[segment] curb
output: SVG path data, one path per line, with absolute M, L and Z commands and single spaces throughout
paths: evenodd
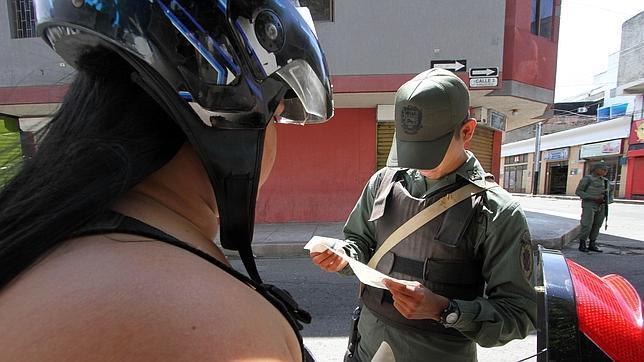
M 536 245 L 541 245 L 546 248 L 551 249 L 561 250 L 578 236 L 581 230 L 581 225 L 577 225 L 567 232 L 558 238 L 544 239 L 533 240 L 533 244 L 536 248 Z
M 278 258 L 301 257 L 309 257 L 309 253 L 304 249 L 305 242 L 283 242 L 279 243 L 253 243 L 253 253 L 256 258 Z M 577 225 L 567 232 L 557 238 L 545 239 L 533 239 L 532 243 L 536 248 L 536 245 L 541 245 L 549 249 L 562 250 L 568 244 L 575 239 L 581 230 L 581 226 Z M 239 257 L 237 251 L 223 249 L 219 243 L 217 245 L 227 257 L 235 259 Z
M 309 257 L 309 253 L 304 248 L 306 242 L 291 242 L 285 243 L 253 243 L 252 245 L 253 253 L 256 258 L 278 258 L 301 257 Z M 225 256 L 234 259 L 239 257 L 238 251 L 223 249 L 220 244 L 216 245 L 223 251 Z
M 581 199 L 577 196 L 559 195 L 543 195 L 539 194 L 537 195 L 527 194 L 515 193 L 511 193 L 512 196 L 516 197 L 539 198 L 561 199 L 562 200 L 575 200 L 579 201 Z M 614 199 L 613 202 L 623 204 L 635 204 L 644 205 L 644 200 L 619 199 Z

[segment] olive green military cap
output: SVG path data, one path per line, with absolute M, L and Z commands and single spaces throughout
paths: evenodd
M 391 167 L 401 167 L 419 169 L 433 169 L 439 165 L 443 159 L 453 136 L 454 128 L 467 119 L 469 114 L 469 92 L 463 81 L 450 71 L 435 68 L 423 72 L 401 86 L 396 94 L 395 105 L 395 134 L 387 165 Z
M 591 172 L 597 169 L 607 170 L 608 168 L 605 162 L 603 161 L 599 161 L 601 162 L 596 162 L 592 164 L 591 165 L 590 170 L 591 168 Z

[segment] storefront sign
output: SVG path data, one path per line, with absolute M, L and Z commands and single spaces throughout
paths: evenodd
M 622 139 L 618 139 L 616 140 L 606 141 L 592 144 L 582 145 L 580 151 L 580 158 L 586 158 L 606 156 L 613 155 L 618 155 L 621 153 Z
M 562 148 L 543 151 L 543 160 L 546 161 L 554 161 L 567 160 L 569 156 L 569 148 L 565 147 L 567 148 Z
M 632 122 L 632 124 L 630 136 L 629 141 L 629 145 L 644 143 L 644 119 L 640 120 L 637 120 Z
M 489 123 L 491 127 L 502 131 L 505 131 L 506 123 L 506 116 L 502 113 L 491 110 L 488 113 L 488 117 Z

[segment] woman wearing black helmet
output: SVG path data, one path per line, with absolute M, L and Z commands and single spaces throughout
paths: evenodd
M 289 1 L 196 1 L 36 0 L 39 33 L 58 54 L 79 72 L 41 141 L 38 152 L 0 192 L 0 356 L 8 360 L 302 360 L 306 355 L 296 328 L 309 317 L 284 292 L 262 283 L 252 261 L 251 241 L 257 189 L 273 162 L 275 139 L 273 120 L 302 123 L 323 122 L 332 116 L 331 91 L 324 57 L 312 30 Z M 238 250 L 253 281 L 230 269 L 221 251 L 212 242 L 219 225 L 223 247 Z

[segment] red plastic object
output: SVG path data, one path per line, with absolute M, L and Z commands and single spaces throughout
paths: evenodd
M 612 274 L 602 277 L 598 276 L 582 266 L 568 259 L 567 263 L 572 277 L 577 307 L 579 330 L 583 333 L 611 358 L 616 361 L 644 361 L 644 334 L 642 314 L 642 302 L 637 292 L 629 282 L 621 276 Z

